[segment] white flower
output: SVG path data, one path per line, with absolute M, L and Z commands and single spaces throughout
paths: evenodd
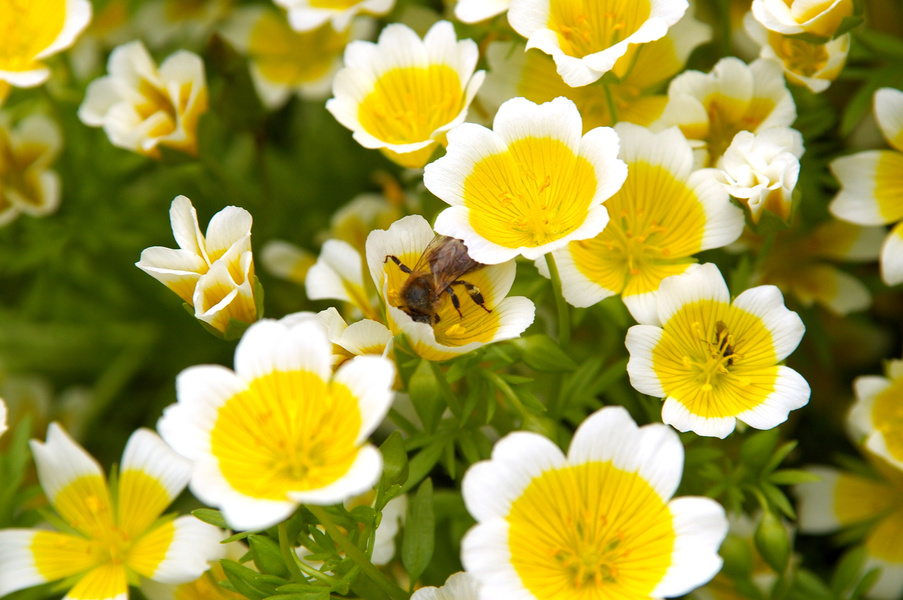
M 276 4 L 280 5 L 288 11 L 288 20 L 294 30 L 301 32 L 319 28 L 328 21 L 335 30 L 342 31 L 347 29 L 356 15 L 361 14 L 379 16 L 387 14 L 394 6 L 396 0 L 274 0 Z
M 799 160 L 804 152 L 801 133 L 786 127 L 774 127 L 761 131 L 758 135 L 748 131 L 742 131 L 736 134 L 732 142 L 719 161 L 719 168 L 714 172 L 717 180 L 726 187 L 730 195 L 743 201 L 749 209 L 753 222 L 758 223 L 764 211 L 769 211 L 787 221 L 790 217 L 792 194 L 797 182 L 800 168 Z
M 752 13 L 761 24 L 768 29 L 780 33 L 789 35 L 808 33 L 825 38 L 832 38 L 844 18 L 852 15 L 854 11 L 854 0 L 752 0 Z
M 56 211 L 61 200 L 61 184 L 59 175 L 49 168 L 60 152 L 62 144 L 61 132 L 55 122 L 43 115 L 33 114 L 20 121 L 14 128 L 10 127 L 4 115 L 0 115 L 0 226 L 9 223 L 23 213 L 32 216 L 45 216 Z
M 480 600 L 479 591 L 479 587 L 475 579 L 468 572 L 459 572 L 451 575 L 446 581 L 445 585 L 440 588 L 429 586 L 418 589 L 411 597 L 411 600 Z
M 900 409 L 903 402 L 903 360 L 892 360 L 887 363 L 885 376 L 869 375 L 858 377 L 853 383 L 856 400 L 849 414 L 848 423 L 853 439 L 864 444 L 865 449 L 903 471 L 903 422 L 900 418 Z

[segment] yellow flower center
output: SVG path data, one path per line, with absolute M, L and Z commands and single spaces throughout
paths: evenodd
M 295 85 L 317 81 L 328 73 L 337 57 L 341 54 L 348 40 L 348 33 L 338 33 L 328 24 L 314 30 L 301 33 L 295 32 L 281 19 L 273 14 L 265 13 L 256 24 L 250 36 L 249 53 L 256 63 L 261 75 L 266 79 L 280 84 Z
M 393 145 L 416 143 L 432 139 L 436 129 L 451 122 L 463 108 L 464 93 L 458 73 L 449 65 L 431 65 L 427 67 L 401 67 L 390 69 L 379 77 L 372 92 L 360 103 L 358 117 L 363 129 L 378 139 Z
M 353 463 L 359 450 L 356 439 L 361 423 L 361 417 L 357 401 L 348 388 L 336 383 L 327 383 L 310 371 L 272 372 L 252 381 L 246 390 L 235 395 L 220 408 L 211 436 L 211 448 L 224 476 L 233 487 L 252 497 L 264 499 L 285 500 L 287 492 L 322 488 L 343 476 Z
M 683 130 L 689 139 L 702 139 L 708 142 L 708 152 L 709 160 L 705 166 L 712 166 L 730 145 L 735 135 L 739 132 L 744 130 L 754 132 L 776 106 L 770 98 L 755 97 L 748 102 L 742 102 L 719 92 L 715 92 L 705 99 L 704 103 L 708 116 L 708 132 L 700 136 L 693 135 L 692 131 Z
M 829 57 L 825 44 L 815 44 L 781 35 L 773 32 L 769 32 L 769 44 L 784 63 L 786 69 L 793 73 L 808 77 L 812 76 L 826 67 Z
M 66 20 L 66 0 L 0 0 L 0 70 L 13 71 L 26 71 L 39 67 L 34 58 L 42 51 L 51 45 L 61 33 Z
M 311 8 L 316 8 L 339 11 L 346 10 L 356 5 L 361 3 L 361 0 L 310 0 L 309 4 Z
M 508 542 L 512 563 L 526 588 L 537 597 L 546 600 L 596 600 L 604 598 L 646 597 L 662 579 L 670 563 L 675 536 L 668 506 L 648 483 L 638 475 L 618 469 L 609 462 L 591 462 L 545 472 L 534 479 L 519 498 L 514 501 L 507 519 L 509 523 Z
M 550 17 L 548 27 L 557 34 L 562 51 L 568 55 L 581 58 L 605 50 L 631 35 L 648 19 L 651 12 L 651 3 L 647 0 L 552 0 L 550 7 Z
M 881 432 L 890 454 L 899 460 L 903 461 L 903 377 L 893 380 L 890 386 L 877 395 L 872 411 L 872 420 L 876 429 Z

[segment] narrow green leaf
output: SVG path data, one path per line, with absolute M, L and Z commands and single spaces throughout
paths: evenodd
M 399 431 L 394 431 L 379 447 L 381 453 L 383 457 L 383 466 L 382 479 L 385 485 L 402 485 L 408 477 L 408 469 L 409 467 L 407 453 L 405 450 L 404 441 Z
M 821 477 L 808 471 L 793 469 L 784 469 L 772 473 L 767 479 L 772 483 L 778 485 L 794 485 L 802 483 L 808 483 L 820 481 Z
M 776 573 L 783 574 L 787 567 L 791 551 L 791 546 L 787 531 L 781 519 L 770 510 L 764 512 L 754 534 L 754 539 L 757 550 L 766 562 Z
M 777 429 L 771 429 L 754 433 L 743 442 L 740 452 L 741 461 L 749 467 L 751 471 L 758 472 L 769 460 L 774 452 L 779 437 L 779 433 Z
M 446 407 L 440 388 L 429 361 L 421 359 L 410 379 L 408 389 L 411 401 L 426 431 L 434 433 L 442 414 Z
M 429 564 L 433 554 L 435 539 L 435 521 L 433 507 L 433 489 L 431 479 L 426 479 L 421 485 L 408 507 L 404 531 L 401 556 L 404 565 L 412 581 L 418 580 Z
M 252 535 L 247 538 L 253 560 L 260 572 L 274 575 L 285 578 L 290 577 L 287 565 L 285 563 L 279 545 L 273 539 L 266 536 L 258 535 Z
M 525 364 L 538 371 L 548 372 L 574 371 L 578 366 L 561 348 L 552 338 L 544 334 L 535 334 L 517 338 L 511 341 L 512 345 L 519 350 L 521 357 Z
M 210 509 L 198 509 L 191 511 L 191 514 L 203 522 L 213 525 L 222 529 L 229 529 L 229 526 L 223 517 L 221 511 Z
M 864 547 L 857 547 L 847 552 L 846 552 L 837 565 L 830 583 L 831 589 L 836 597 L 842 596 L 845 590 L 851 588 L 858 579 L 865 563 L 867 553 Z

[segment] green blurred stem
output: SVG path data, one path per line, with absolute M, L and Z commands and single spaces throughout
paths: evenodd
M 451 412 L 457 416 L 461 416 L 462 408 L 458 399 L 448 382 L 445 372 L 437 362 L 429 361 L 432 370 L 442 392 L 444 398 Z
M 394 600 L 409 600 L 409 595 L 379 571 L 357 546 L 338 530 L 331 518 L 323 507 L 311 505 L 305 505 L 311 513 L 315 516 L 331 538 L 344 553 L 346 557 L 350 558 L 372 582 Z
M 559 345 L 563 348 L 569 344 L 570 338 L 570 324 L 568 306 L 563 296 L 560 275 L 552 253 L 547 253 L 545 257 L 549 272 L 555 298 L 558 315 L 558 339 Z
M 481 374 L 495 387 L 496 387 L 524 419 L 528 417 L 529 413 L 509 384 L 496 373 L 482 368 Z
M 288 537 L 287 528 L 285 522 L 281 522 L 278 526 L 279 547 L 284 561 L 290 573 L 292 580 L 298 582 L 305 582 L 306 580 L 296 560 L 294 551 Z
M 723 57 L 732 55 L 732 36 L 731 11 L 731 0 L 720 0 L 718 6 L 721 13 L 721 17 L 720 21 L 722 38 L 721 43 Z
M 609 83 L 602 83 L 609 110 L 612 126 L 619 122 L 618 114 L 613 95 L 611 91 Z M 551 255 L 550 253 L 546 255 L 548 259 Z

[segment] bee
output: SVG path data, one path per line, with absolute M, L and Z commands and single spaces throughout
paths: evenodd
M 716 322 L 716 329 L 715 346 L 720 354 L 727 359 L 726 364 L 728 367 L 733 366 L 733 360 L 734 350 L 732 344 L 732 337 L 727 330 L 727 326 L 724 322 L 720 320 Z
M 463 320 L 459 299 L 452 286 L 462 286 L 474 303 L 482 308 L 488 313 L 493 311 L 485 306 L 484 299 L 479 288 L 460 278 L 486 265 L 471 259 L 462 240 L 438 234 L 427 246 L 413 268 L 409 268 L 393 255 L 387 255 L 384 260 L 385 264 L 390 258 L 408 277 L 402 285 L 399 292 L 400 309 L 410 316 L 414 321 L 433 325 L 439 322 L 440 318 L 437 312 L 441 304 L 443 293 L 450 296 L 453 306 Z

